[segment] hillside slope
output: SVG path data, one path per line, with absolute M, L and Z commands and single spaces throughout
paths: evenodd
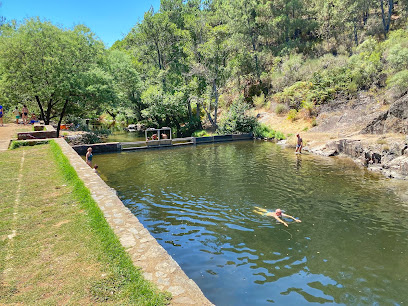
M 334 156 L 341 154 L 351 157 L 359 164 L 366 167 L 370 170 L 380 172 L 389 177 L 401 179 L 408 179 L 408 139 L 407 135 L 408 127 L 408 94 L 388 105 L 381 103 L 373 96 L 363 92 L 355 100 L 337 99 L 318 107 L 316 119 L 317 126 L 311 127 L 311 119 L 299 119 L 292 123 L 284 116 L 279 116 L 272 112 L 259 111 L 259 120 L 275 129 L 282 131 L 289 136 L 285 144 L 286 146 L 293 147 L 295 143 L 295 134 L 300 132 L 305 144 L 305 150 L 319 155 Z

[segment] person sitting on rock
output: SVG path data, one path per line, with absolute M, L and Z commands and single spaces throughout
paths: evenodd
M 283 224 L 287 227 L 288 227 L 288 225 L 282 218 L 282 217 L 294 219 L 293 220 L 296 222 L 301 222 L 301 220 L 299 219 L 297 219 L 292 216 L 282 213 L 281 209 L 279 209 L 279 208 L 274 211 L 269 211 L 265 209 L 259 207 L 255 207 L 254 212 L 262 215 L 274 217 L 277 221 Z

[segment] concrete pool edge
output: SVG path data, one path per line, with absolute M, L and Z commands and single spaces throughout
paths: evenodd
M 145 278 L 153 283 L 161 290 L 170 292 L 173 297 L 170 305 L 213 305 L 204 295 L 196 283 L 187 276 L 177 263 L 157 241 L 121 201 L 116 194 L 85 162 L 72 148 L 64 139 L 55 139 L 56 143 L 60 146 L 61 150 L 77 173 L 79 177 L 90 191 L 93 198 L 103 213 L 106 220 L 131 258 L 135 267 L 140 267 Z

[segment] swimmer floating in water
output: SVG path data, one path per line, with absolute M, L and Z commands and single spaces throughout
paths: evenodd
M 296 222 L 301 222 L 301 220 L 299 219 L 297 219 L 292 216 L 282 213 L 281 209 L 277 209 L 274 211 L 270 211 L 259 207 L 255 207 L 254 212 L 262 215 L 274 217 L 277 221 L 283 224 L 287 227 L 288 227 L 288 224 L 280 218 L 284 217 L 293 219 Z

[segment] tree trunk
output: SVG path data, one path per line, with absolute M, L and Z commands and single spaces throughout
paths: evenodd
M 383 25 L 385 38 L 387 38 L 388 32 L 389 32 L 392 14 L 393 9 L 394 5 L 394 0 L 388 0 L 388 15 L 387 17 L 385 12 L 384 5 L 384 0 L 380 0 L 380 4 L 382 17 L 382 21 Z
M 354 37 L 355 45 L 358 46 L 358 36 L 357 21 L 358 20 L 354 19 L 353 24 L 353 29 Z
M 188 112 L 189 116 L 189 120 L 192 121 L 193 117 L 192 113 L 191 104 L 190 97 L 187 101 Z
M 63 118 L 65 114 L 66 108 L 69 102 L 69 101 L 67 98 L 65 102 L 61 113 L 60 116 L 58 123 L 57 130 L 57 137 L 59 137 L 60 132 L 60 128 L 62 121 Z
M 216 79 L 214 79 L 213 84 L 213 90 L 215 98 L 214 118 L 213 127 L 215 128 L 217 128 L 217 121 L 218 103 L 218 89 L 216 83 Z
M 40 109 L 41 115 L 42 120 L 44 120 L 44 123 L 47 124 L 49 124 L 45 122 L 45 115 L 44 110 L 42 106 L 41 102 L 38 96 L 35 96 L 35 98 Z

